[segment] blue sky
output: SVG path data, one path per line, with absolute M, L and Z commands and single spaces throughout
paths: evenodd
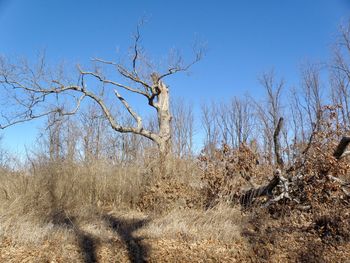
M 0 0 L 0 54 L 8 56 L 23 56 L 32 59 L 39 51 L 44 49 L 49 60 L 54 64 L 63 60 L 71 64 L 81 63 L 87 65 L 89 57 L 98 57 L 112 59 L 127 51 L 132 42 L 132 34 L 141 18 L 146 17 L 147 23 L 142 30 L 142 43 L 149 55 L 156 59 L 166 56 L 171 48 L 175 47 L 181 49 L 187 59 L 191 58 L 191 46 L 196 37 L 207 43 L 207 53 L 201 62 L 193 67 L 189 76 L 185 74 L 175 76 L 168 80 L 173 97 L 182 97 L 194 104 L 198 115 L 200 103 L 214 99 L 223 100 L 236 95 L 240 96 L 248 92 L 254 97 L 261 97 L 263 93 L 257 79 L 260 74 L 273 68 L 279 77 L 284 77 L 287 87 L 298 85 L 298 79 L 300 64 L 306 61 L 325 61 L 330 58 L 332 45 L 335 39 L 339 25 L 350 18 L 350 0 L 292 0 L 200 1 L 179 0 L 175 1 L 137 0 L 123 1 L 103 0 L 99 1 L 85 0 Z M 41 121 L 16 126 L 4 131 L 4 145 L 15 151 L 23 152 L 25 145 L 30 146 L 34 139 Z

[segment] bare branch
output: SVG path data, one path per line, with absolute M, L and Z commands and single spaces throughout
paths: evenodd
M 120 64 L 114 62 L 101 59 L 97 58 L 94 58 L 93 61 L 98 62 L 103 64 L 115 66 L 119 73 L 123 76 L 135 82 L 140 84 L 146 88 L 147 89 L 151 89 L 151 87 L 147 82 L 140 79 L 135 70 L 135 68 L 133 73 L 130 72 Z M 130 87 L 118 83 L 118 85 L 114 84 L 109 82 L 106 82 L 129 90 L 133 92 L 139 93 L 145 96 L 148 96 L 148 94 L 144 92 L 139 90 L 133 89 Z M 106 81 L 100 75 L 99 77 L 95 76 L 97 78 L 101 81 Z M 98 75 L 97 73 L 91 72 L 86 72 L 84 73 L 89 73 L 91 75 Z M 138 56 L 135 55 L 133 64 L 135 63 Z M 80 69 L 81 73 L 83 72 Z M 136 63 L 135 65 L 136 68 Z
M 17 124 L 26 122 L 30 121 L 34 119 L 40 118 L 44 116 L 46 116 L 53 113 L 57 112 L 57 108 L 56 110 L 51 110 L 37 115 L 29 114 L 30 115 L 26 118 L 25 118 L 18 120 L 13 121 L 8 123 L 4 125 L 0 125 L 0 129 L 4 129 L 14 125 Z
M 26 116 L 18 120 L 10 121 L 10 120 L 6 118 L 8 121 L 8 123 L 4 125 L 0 125 L 0 129 L 4 129 L 17 124 L 26 122 L 46 116 L 54 113 L 58 113 L 61 116 L 66 116 L 73 115 L 77 112 L 80 107 L 82 101 L 85 97 L 84 93 L 79 99 L 77 99 L 75 108 L 73 110 L 65 112 L 62 108 L 56 108 L 52 110 L 50 110 L 40 114 L 33 114 L 31 108 L 28 110 Z
M 137 114 L 128 103 L 118 92 L 117 90 L 114 90 L 114 92 L 116 96 L 122 103 L 135 120 L 136 120 L 137 124 L 137 129 L 141 130 L 142 128 L 142 120 L 140 116 L 138 115 Z
M 150 139 L 154 141 L 157 139 L 157 135 L 149 131 L 144 129 L 141 127 L 125 127 L 117 123 L 115 119 L 105 103 L 102 98 L 98 96 L 92 92 L 85 90 L 80 90 L 88 97 L 89 97 L 95 101 L 101 108 L 112 128 L 116 131 L 123 133 L 133 133 L 141 135 Z M 124 106 L 128 105 L 126 101 L 124 99 L 124 103 L 122 100 Z M 140 126 L 141 121 L 138 121 L 138 126 Z M 129 110 L 132 109 L 129 107 L 128 111 L 131 113 Z
M 132 61 L 133 69 L 133 73 L 136 75 L 134 76 L 138 76 L 136 68 L 136 64 L 138 57 L 139 54 L 138 49 L 138 45 L 140 38 L 139 26 L 138 24 L 135 36 L 134 51 L 134 56 Z
M 123 88 L 131 92 L 140 94 L 148 98 L 149 98 L 149 95 L 145 92 L 138 89 L 135 89 L 129 86 L 121 84 L 117 82 L 106 79 L 102 76 L 99 74 L 95 72 L 83 71 L 79 68 L 80 73 L 83 75 L 90 75 L 94 77 L 104 84 L 110 84 L 119 87 Z
M 123 76 L 133 81 L 142 85 L 148 89 L 151 89 L 151 86 L 145 81 L 141 80 L 138 76 L 131 73 L 121 65 L 118 65 L 117 68 L 118 68 L 118 72 Z
M 98 58 L 92 58 L 92 61 L 97 62 L 108 65 L 112 65 L 113 66 L 118 67 L 119 64 L 116 63 L 112 61 L 105 60 Z
M 174 74 L 178 72 L 182 72 L 187 71 L 195 64 L 201 60 L 203 56 L 203 52 L 201 51 L 199 51 L 196 55 L 194 60 L 188 64 L 184 66 L 180 65 L 178 65 L 174 67 L 168 69 L 168 72 L 165 73 L 160 75 L 159 77 L 159 81 L 160 80 L 170 75 Z

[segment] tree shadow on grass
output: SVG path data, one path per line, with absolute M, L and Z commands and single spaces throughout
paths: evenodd
M 83 231 L 74 223 L 75 219 L 73 218 L 68 217 L 64 211 L 57 211 L 52 214 L 51 219 L 52 217 L 52 222 L 55 226 L 74 230 L 81 252 L 82 251 L 84 263 L 97 263 L 96 249 L 97 247 L 97 240 L 91 235 Z
M 139 263 L 146 262 L 149 254 L 149 246 L 145 245 L 142 241 L 142 237 L 134 237 L 134 233 L 137 229 L 141 228 L 149 222 L 149 220 L 143 219 L 138 219 L 128 220 L 119 218 L 109 215 L 103 215 L 103 219 L 114 232 L 118 234 L 121 239 L 127 247 L 129 258 L 131 262 L 135 263 Z
M 143 219 L 125 219 L 119 218 L 109 215 L 104 215 L 102 218 L 107 225 L 120 237 L 122 242 L 125 244 L 128 251 L 128 255 L 131 262 L 138 263 L 146 262 L 149 255 L 149 246 L 142 242 L 143 237 L 135 237 L 134 232 L 141 228 L 149 222 L 149 220 Z M 98 241 L 91 235 L 81 230 L 75 223 L 75 217 L 68 217 L 64 211 L 60 210 L 50 214 L 51 222 L 57 227 L 69 229 L 73 230 L 75 234 L 81 251 L 82 251 L 84 263 L 98 263 L 97 259 L 96 250 Z

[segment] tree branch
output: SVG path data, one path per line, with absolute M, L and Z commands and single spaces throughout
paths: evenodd
M 135 37 L 134 50 L 134 56 L 132 62 L 133 70 L 133 74 L 134 72 L 135 76 L 139 76 L 138 75 L 136 68 L 136 65 L 138 57 L 138 43 L 140 39 L 139 25 L 138 24 Z
M 121 65 L 118 65 L 117 68 L 119 73 L 123 76 L 131 80 L 144 86 L 147 90 L 151 90 L 151 86 L 145 81 L 141 80 L 138 76 L 131 73 Z
M 281 170 L 277 169 L 274 174 L 274 176 L 272 180 L 266 185 L 258 188 L 253 188 L 247 191 L 241 195 L 240 200 L 240 204 L 245 207 L 247 207 L 251 205 L 254 199 L 263 196 L 272 196 L 272 192 L 275 187 L 280 183 L 281 179 Z
M 94 72 L 83 71 L 79 68 L 80 73 L 83 75 L 90 75 L 94 77 L 100 81 L 101 82 L 106 84 L 110 84 L 115 86 L 120 87 L 127 90 L 131 92 L 140 94 L 146 97 L 147 98 L 149 98 L 149 95 L 145 92 L 138 89 L 135 89 L 131 87 L 127 86 L 117 82 L 106 79 L 98 73 Z
M 174 74 L 178 72 L 184 71 L 188 71 L 192 66 L 201 60 L 203 55 L 201 50 L 196 55 L 195 59 L 191 62 L 185 66 L 178 65 L 174 67 L 168 69 L 168 72 L 165 73 L 160 75 L 159 77 L 159 81 L 160 80 L 170 75 Z
M 31 108 L 28 110 L 25 117 L 21 119 L 13 121 L 8 121 L 8 123 L 4 125 L 0 125 L 0 129 L 4 129 L 14 125 L 17 124 L 26 122 L 43 117 L 49 115 L 53 113 L 59 113 L 60 116 L 66 116 L 73 115 L 77 112 L 80 107 L 82 101 L 85 97 L 87 95 L 83 94 L 79 99 L 77 99 L 76 105 L 74 109 L 70 111 L 66 112 L 61 108 L 56 108 L 52 110 L 50 110 L 40 114 L 33 114 Z
M 119 94 L 117 90 L 114 90 L 114 92 L 116 96 L 122 103 L 135 120 L 137 123 L 137 129 L 141 130 L 143 128 L 142 125 L 142 120 L 140 116 L 136 113 L 124 98 Z

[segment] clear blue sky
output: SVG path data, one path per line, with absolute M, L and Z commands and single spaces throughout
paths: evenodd
M 45 49 L 49 61 L 56 62 L 63 60 L 73 64 L 78 62 L 86 64 L 89 58 L 97 56 L 113 60 L 116 50 L 127 51 L 132 41 L 131 35 L 140 19 L 146 17 L 148 22 L 142 31 L 142 42 L 148 52 L 156 58 L 167 55 L 169 48 L 176 47 L 183 50 L 186 58 L 190 58 L 191 45 L 196 36 L 206 42 L 208 50 L 203 60 L 191 69 L 192 75 L 179 75 L 167 80 L 172 89 L 172 95 L 176 97 L 184 97 L 198 108 L 201 102 L 213 99 L 224 100 L 235 95 L 241 95 L 247 92 L 254 96 L 262 96 L 262 91 L 257 80 L 258 75 L 267 70 L 274 68 L 277 74 L 285 79 L 287 86 L 298 85 L 299 66 L 304 60 L 324 61 L 330 58 L 331 50 L 339 25 L 350 18 L 350 0 L 259 0 L 191 1 L 131 0 L 127 1 L 105 0 L 98 1 L 86 0 L 0 0 L 0 53 L 9 56 L 22 56 L 33 58 L 39 50 Z M 16 126 L 3 132 L 5 145 L 16 151 L 23 152 L 24 145 L 30 146 L 36 135 L 36 128 L 40 125 L 40 121 Z

